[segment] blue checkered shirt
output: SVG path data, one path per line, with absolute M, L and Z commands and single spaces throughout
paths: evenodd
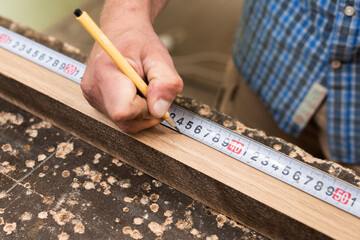
M 350 163 L 360 163 L 360 0 L 249 0 L 244 2 L 244 11 L 236 37 L 233 52 L 234 61 L 240 73 L 253 91 L 259 95 L 281 128 L 285 131 L 296 136 L 300 134 L 304 126 L 295 121 L 293 116 L 301 105 L 307 94 L 314 84 L 321 84 L 327 91 L 326 99 L 327 103 L 328 136 L 330 149 L 333 159 Z

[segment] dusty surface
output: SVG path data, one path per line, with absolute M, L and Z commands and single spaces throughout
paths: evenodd
M 0 239 L 32 239 L 44 237 L 48 239 L 264 239 L 261 235 L 235 222 L 179 192 L 103 152 L 58 129 L 0 99 L 0 111 L 22 121 L 8 121 L 0 126 L 0 162 Z M 32 129 L 35 123 L 44 127 L 35 128 L 39 133 L 31 139 L 25 130 Z

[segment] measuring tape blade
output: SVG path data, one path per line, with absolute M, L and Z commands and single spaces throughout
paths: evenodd
M 291 158 L 255 141 L 231 131 L 222 126 L 212 122 L 182 108 L 172 104 L 169 110 L 170 115 L 175 121 L 180 132 L 185 135 L 223 153 L 260 171 L 286 183 L 344 211 L 356 216 L 360 218 L 360 189 L 297 160 Z M 49 70 L 57 73 L 79 84 L 87 66 L 29 39 L 0 26 L 0 46 Z M 171 128 L 165 121 L 161 123 Z

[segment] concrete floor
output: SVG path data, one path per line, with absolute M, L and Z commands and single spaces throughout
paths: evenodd
M 194 98 L 214 107 L 214 97 L 221 81 L 225 65 L 230 56 L 234 33 L 238 23 L 242 7 L 242 0 L 199 0 L 195 1 L 185 0 L 171 0 L 168 5 L 158 17 L 153 25 L 155 30 L 164 40 L 173 40 L 176 42 L 170 50 L 176 67 L 184 81 L 184 88 L 182 95 Z M 88 34 L 79 34 L 83 29 L 71 13 L 60 21 L 43 32 L 52 35 L 77 47 L 86 53 L 90 52 L 93 41 Z M 103 0 L 89 0 L 86 4 L 82 6 L 97 22 L 102 8 Z

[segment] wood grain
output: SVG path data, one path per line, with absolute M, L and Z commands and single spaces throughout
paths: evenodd
M 1 96 L 30 111 L 47 119 L 96 146 L 116 156 L 120 156 L 127 162 L 143 171 L 244 224 L 249 226 L 267 236 L 274 238 L 288 238 L 307 239 L 315 237 L 325 238 L 325 235 L 339 239 L 356 239 L 360 234 L 360 220 L 357 218 L 300 191 L 286 184 L 216 151 L 187 137 L 162 126 L 158 126 L 133 136 L 129 136 L 118 131 L 116 127 L 109 119 L 89 106 L 82 96 L 81 91 L 78 85 L 68 80 L 4 50 L 0 49 Z

